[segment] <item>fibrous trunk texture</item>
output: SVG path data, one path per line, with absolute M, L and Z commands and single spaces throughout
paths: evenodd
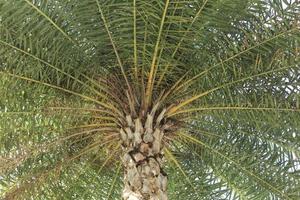
M 154 115 L 148 114 L 143 125 L 141 118 L 133 119 L 129 116 L 126 117 L 128 126 L 121 129 L 120 132 L 121 138 L 123 142 L 124 153 L 122 161 L 124 166 L 124 181 L 123 200 L 167 200 L 167 177 L 162 169 L 163 159 L 163 145 L 162 141 L 164 134 L 164 126 L 160 125 L 160 124 L 164 110 L 157 118 L 156 120 L 153 120 Z

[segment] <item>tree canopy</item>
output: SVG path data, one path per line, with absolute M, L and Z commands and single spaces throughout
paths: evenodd
M 300 5 L 298 1 L 286 0 L 87 0 L 0 0 L 0 197 L 4 199 L 120 199 L 123 185 L 120 157 L 122 150 L 118 132 L 124 116 L 130 114 L 138 116 L 150 112 L 152 107 L 159 106 L 176 126 L 172 133 L 164 138 L 169 199 L 285 199 L 300 199 L 300 85 L 299 44 L 300 40 L 299 23 Z

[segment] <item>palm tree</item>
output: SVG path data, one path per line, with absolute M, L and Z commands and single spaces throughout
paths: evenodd
M 300 199 L 300 133 L 300 119 L 299 16 L 300 6 L 298 1 L 285 0 L 69 0 L 0 0 L 0 177 L 1 199 L 122 199 L 126 200 L 207 199 Z

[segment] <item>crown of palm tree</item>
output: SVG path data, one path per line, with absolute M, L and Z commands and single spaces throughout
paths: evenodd
M 137 141 L 150 141 L 150 146 L 140 145 L 144 150 L 149 148 L 165 158 L 164 169 L 168 175 L 168 199 L 300 199 L 299 167 L 300 145 L 300 120 L 299 17 L 300 5 L 297 0 L 131 0 L 0 0 L 0 185 L 1 197 L 5 199 L 119 199 L 123 185 L 122 172 L 123 150 L 136 146 Z M 141 139 L 131 132 L 141 128 L 145 133 Z M 133 154 L 133 160 L 139 161 L 138 154 Z

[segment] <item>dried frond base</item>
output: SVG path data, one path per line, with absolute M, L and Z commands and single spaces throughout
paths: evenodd
M 163 114 L 157 117 L 154 126 L 154 115 L 148 114 L 145 120 L 138 118 L 134 120 L 129 116 L 126 117 L 128 126 L 120 130 L 120 136 L 123 142 L 123 147 L 125 151 L 122 160 L 125 169 L 123 197 L 124 200 L 167 200 L 167 177 L 162 168 L 164 155 L 163 154 L 163 142 L 162 140 L 165 133 L 165 126 L 160 124 Z M 143 126 L 142 121 L 146 121 Z

